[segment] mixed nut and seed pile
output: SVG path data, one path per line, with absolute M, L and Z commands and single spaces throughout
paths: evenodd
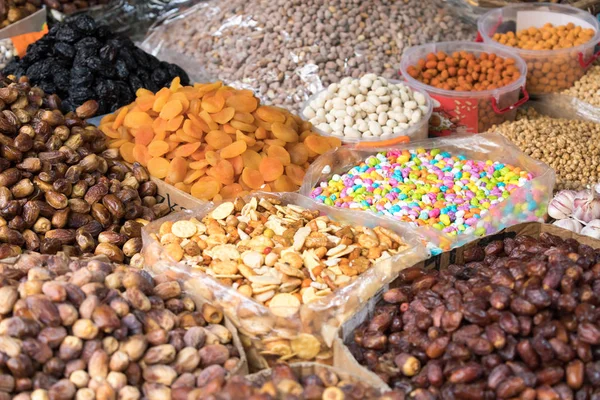
M 542 233 L 539 239 L 526 236 L 493 241 L 486 246 L 479 245 L 465 249 L 463 255 L 465 264 L 452 264 L 442 271 L 430 271 L 415 267 L 401 271 L 399 286 L 384 293 L 383 300 L 376 308 L 372 317 L 356 330 L 349 346 L 359 362 L 373 371 L 393 388 L 405 391 L 406 398 L 429 399 L 593 399 L 600 395 L 600 335 L 598 305 L 600 297 L 600 251 L 573 240 Z
M 106 258 L 84 259 L 70 259 L 62 255 L 50 256 L 30 255 L 22 257 L 15 265 L 0 264 L 2 283 L 0 290 L 0 399 L 28 400 L 47 399 L 93 399 L 162 400 L 187 398 L 175 395 L 182 391 L 196 391 L 198 399 L 205 399 L 213 387 L 222 383 L 226 376 L 237 371 L 241 365 L 240 352 L 233 342 L 233 333 L 223 325 L 223 315 L 211 306 L 196 307 L 193 299 L 183 294 L 179 282 L 154 279 L 146 272 L 110 262 Z

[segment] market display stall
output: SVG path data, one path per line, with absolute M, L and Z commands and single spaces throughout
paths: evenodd
M 395 399 L 596 399 L 600 394 L 600 196 L 600 79 L 595 46 L 600 44 L 599 20 L 582 9 L 553 4 L 516 4 L 488 11 L 476 25 L 464 22 L 445 3 L 404 1 L 155 1 L 138 9 L 136 1 L 61 1 L 44 1 L 54 18 L 22 37 L 7 37 L 0 59 L 0 400 L 47 400 Z M 47 12 L 40 1 L 13 1 L 0 14 L 9 33 Z M 114 26 L 139 12 L 145 14 L 133 30 Z M 138 48 L 139 29 L 147 22 L 160 16 Z M 57 11 L 67 13 L 106 3 L 56 22 Z

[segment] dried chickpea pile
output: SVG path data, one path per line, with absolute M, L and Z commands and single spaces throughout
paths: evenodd
M 600 107 L 600 65 L 595 65 L 587 71 L 585 75 L 570 88 L 563 93 L 577 98 L 595 106 Z
M 600 124 L 586 121 L 563 119 L 556 119 L 540 115 L 533 109 L 519 110 L 516 121 L 504 123 L 490 128 L 490 132 L 500 133 L 515 143 L 525 154 L 544 162 L 554 169 L 557 177 L 555 190 L 570 189 L 581 189 L 600 181 Z
M 553 54 L 549 56 L 540 56 L 528 53 L 520 53 L 520 56 L 527 62 L 527 90 L 534 94 L 559 92 L 569 88 L 584 75 L 585 69 L 580 64 L 578 58 L 581 50 L 575 49 L 571 51 L 563 51 L 558 54 Z M 587 43 L 594 37 L 595 33 L 594 29 L 584 29 L 571 23 L 566 25 L 554 26 L 548 23 L 541 28 L 531 27 L 517 32 L 497 33 L 491 38 L 503 45 L 528 50 L 554 50 L 567 49 Z
M 475 91 L 490 90 L 507 85 L 516 80 L 520 77 L 520 73 L 515 64 L 515 60 L 511 58 L 504 58 L 492 53 L 483 52 L 478 55 L 464 51 L 455 52 L 450 55 L 441 51 L 435 54 L 430 52 L 424 59 L 420 59 L 417 64 L 406 69 L 410 76 L 425 84 L 446 90 L 465 91 Z
M 210 391 L 192 391 L 187 388 L 178 389 L 174 391 L 174 400 L 197 399 L 200 394 L 207 396 L 202 398 L 213 400 L 244 399 L 248 398 L 260 400 L 291 399 L 322 400 L 403 400 L 402 394 L 396 391 L 384 393 L 362 382 L 355 377 L 337 373 L 333 370 L 323 367 L 315 367 L 313 371 L 297 371 L 301 367 L 282 364 L 277 364 L 266 377 L 264 373 L 259 373 L 248 379 L 239 376 L 233 377 L 219 386 L 212 386 Z
M 63 255 L 47 256 L 32 253 L 20 258 L 15 265 L 0 263 L 0 400 L 117 400 L 173 400 L 176 388 L 207 390 L 222 383 L 230 372 L 236 371 L 240 365 L 240 354 L 233 342 L 233 333 L 222 324 L 223 314 L 209 306 L 198 308 L 190 297 L 183 295 L 179 282 L 154 279 L 143 271 L 98 259 L 69 259 Z
M 492 39 L 504 45 L 529 50 L 552 50 L 570 48 L 586 43 L 594 37 L 595 31 L 590 28 L 584 29 L 571 23 L 564 25 L 555 26 L 550 23 L 546 23 L 542 28 L 530 27 L 517 32 L 498 33 L 494 34 Z
M 332 355 L 311 333 L 302 333 L 298 317 L 302 305 L 317 301 L 352 282 L 376 263 L 388 259 L 408 247 L 397 233 L 381 227 L 371 229 L 361 226 L 353 226 L 332 221 L 327 217 L 292 204 L 285 205 L 276 199 L 252 197 L 248 203 L 239 198 L 232 202 L 222 203 L 200 221 L 195 219 L 164 222 L 152 237 L 163 246 L 156 255 L 145 254 L 146 260 L 162 258 L 168 262 L 178 261 L 213 277 L 225 285 L 269 308 L 271 315 L 257 314 L 250 301 L 246 307 L 229 295 L 222 298 L 213 292 L 206 294 L 205 298 L 216 297 L 227 314 L 232 316 L 241 333 L 254 338 L 272 335 L 274 328 L 285 333 L 278 337 L 255 342 L 261 356 L 271 359 L 328 360 Z
M 299 188 L 310 162 L 320 155 L 341 144 L 339 139 L 321 137 L 311 131 L 311 124 L 281 108 L 260 105 L 258 99 L 249 90 L 238 90 L 225 86 L 220 82 L 183 87 L 177 77 L 169 88 L 163 88 L 157 94 L 141 89 L 137 91 L 137 101 L 102 119 L 100 129 L 111 139 L 109 147 L 118 148 L 124 159 L 132 163 L 136 161 L 147 167 L 152 175 L 200 199 L 213 200 L 229 199 L 259 189 L 264 191 L 293 192 Z

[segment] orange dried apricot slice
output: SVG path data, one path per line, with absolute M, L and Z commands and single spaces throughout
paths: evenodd
M 144 166 L 147 166 L 148 161 L 152 158 L 148 152 L 148 150 L 146 146 L 139 144 L 135 144 L 134 147 L 133 152 L 133 156 L 135 160 Z
M 116 130 L 117 129 L 122 125 L 128 112 L 128 107 L 122 107 L 118 112 L 116 117 L 112 125 L 112 129 Z
M 304 142 L 307 148 L 315 153 L 319 154 L 323 154 L 330 150 L 330 146 L 327 140 L 320 136 L 315 135 L 311 135 L 306 138 Z
M 197 169 L 195 170 L 189 170 L 187 174 L 183 181 L 183 183 L 187 184 L 191 184 L 201 177 L 205 175 L 206 171 L 205 169 Z
M 247 150 L 241 155 L 244 166 L 244 167 L 257 170 L 259 169 L 259 166 L 262 159 L 261 157 L 256 151 L 252 150 Z
M 165 130 L 173 132 L 178 130 L 181 126 L 183 122 L 184 118 L 184 115 L 180 115 L 168 120 L 167 125 L 167 129 Z
M 191 195 L 197 198 L 206 200 L 210 200 L 214 198 L 214 196 L 218 194 L 221 189 L 221 185 L 218 181 L 209 176 L 210 180 L 200 180 L 193 184 L 190 190 Z
M 206 151 L 205 156 L 206 159 L 211 166 L 216 166 L 220 159 L 219 155 L 214 151 Z
M 225 124 L 229 122 L 234 116 L 235 112 L 235 109 L 231 107 L 228 107 L 224 108 L 220 111 L 216 113 L 211 114 L 211 117 L 214 122 L 221 124 Z
M 170 101 L 166 103 L 160 112 L 159 117 L 166 120 L 170 120 L 174 118 L 180 114 L 183 110 L 183 106 L 180 100 L 170 100 Z
M 222 131 L 218 130 L 213 130 L 208 133 L 205 137 L 205 141 L 211 146 L 216 149 L 222 149 L 233 143 L 232 139 L 230 135 Z
M 280 122 L 274 122 L 272 125 L 272 132 L 275 138 L 282 140 L 286 142 L 297 142 L 299 138 L 298 134 L 295 130 L 288 126 Z
M 286 119 L 285 115 L 280 111 L 274 107 L 266 106 L 260 106 L 256 111 L 257 116 L 264 121 L 273 123 L 276 122 L 284 123 Z
M 139 144 L 145 146 L 149 145 L 154 138 L 154 132 L 151 125 L 145 125 L 140 127 L 137 131 L 135 135 L 135 144 Z
M 195 161 L 190 163 L 189 166 L 192 169 L 201 169 L 206 168 L 209 164 L 209 163 L 206 159 L 202 159 L 202 160 Z
M 238 112 L 243 112 L 250 113 L 257 109 L 258 101 L 255 97 L 237 94 L 232 96 L 231 96 L 226 99 L 226 104 L 228 107 L 232 107 Z
M 264 179 L 262 173 L 257 170 L 249 168 L 244 168 L 241 176 L 243 183 L 247 185 L 251 189 L 257 190 L 261 188 L 264 183 Z
M 260 173 L 262 174 L 265 181 L 274 181 L 283 174 L 284 170 L 283 165 L 279 159 L 272 157 L 264 157 L 261 161 L 259 168 Z
M 295 143 L 290 146 L 289 149 L 290 158 L 292 163 L 298 165 L 302 165 L 308 161 L 309 156 L 308 151 L 306 147 L 303 143 Z
M 144 125 L 152 125 L 153 121 L 151 117 L 146 113 L 141 111 L 131 111 L 126 114 L 123 121 L 123 125 L 127 128 L 137 128 Z
M 166 141 L 157 140 L 152 142 L 148 145 L 148 152 L 151 156 L 155 157 L 159 157 L 165 154 L 170 151 L 169 149 L 169 145 Z
M 167 183 L 174 184 L 183 181 L 186 175 L 187 171 L 187 163 L 184 158 L 180 157 L 174 157 L 171 161 L 169 165 L 168 171 L 165 180 Z
M 271 145 L 267 150 L 267 156 L 279 159 L 283 166 L 288 166 L 291 162 L 290 154 L 288 153 L 284 147 L 276 145 Z
M 228 161 L 223 159 L 218 162 L 213 168 L 214 175 L 217 180 L 223 184 L 230 184 L 234 177 L 234 170 L 232 164 Z
M 286 175 L 282 175 L 274 181 L 273 186 L 274 190 L 278 192 L 294 192 L 298 190 L 299 186 L 293 183 L 291 179 L 287 176 Z
M 167 175 L 169 169 L 169 165 L 170 165 L 169 161 L 164 158 L 160 157 L 156 157 L 149 160 L 147 168 L 150 174 L 155 177 L 160 179 L 164 179 Z
M 225 159 L 233 158 L 240 155 L 246 151 L 247 147 L 246 142 L 242 140 L 238 140 L 221 149 L 220 156 Z
M 222 199 L 231 199 L 239 196 L 243 189 L 241 185 L 236 183 L 233 183 L 233 184 L 225 186 L 222 188 L 219 194 L 224 198 Z
M 296 185 L 301 186 L 305 175 L 305 170 L 301 167 L 297 165 L 293 164 L 289 165 L 285 167 L 285 172 L 286 174 L 289 178 L 292 183 Z
M 217 113 L 222 110 L 225 104 L 225 98 L 219 93 L 214 94 L 216 95 L 211 96 L 205 95 L 202 99 L 201 108 L 205 111 L 212 114 Z
M 135 159 L 133 155 L 134 144 L 130 142 L 126 142 L 120 146 L 119 152 L 121 156 L 126 162 L 131 163 L 135 162 Z
M 180 146 L 175 149 L 175 155 L 178 157 L 188 157 L 195 152 L 200 148 L 201 144 L 200 142 L 194 142 L 196 143 L 191 143 L 183 145 Z
M 246 132 L 254 132 L 257 128 L 257 127 L 251 124 L 233 120 L 234 121 L 230 121 L 230 125 L 235 129 Z
M 236 112 L 233 117 L 233 121 L 234 120 L 248 124 L 252 124 L 255 120 L 254 116 L 250 113 L 238 112 Z
M 152 95 L 144 95 L 140 97 L 137 98 L 135 102 L 140 111 L 146 112 L 152 109 L 153 103 L 154 105 L 155 98 L 154 94 L 150 94 Z

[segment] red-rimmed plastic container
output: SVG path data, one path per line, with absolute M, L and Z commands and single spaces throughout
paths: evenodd
M 525 88 L 527 69 L 525 62 L 513 52 L 494 44 L 486 44 L 462 41 L 450 42 L 431 43 L 410 48 L 404 53 L 400 65 L 401 74 L 416 90 L 428 92 L 434 103 L 434 107 L 429 126 L 429 136 L 447 136 L 458 133 L 478 133 L 486 131 L 495 124 L 514 120 L 516 116 L 516 109 L 528 100 L 529 96 Z M 446 90 L 425 84 L 411 77 L 407 72 L 408 68 L 417 64 L 419 60 L 425 58 L 430 53 L 435 53 L 439 51 L 449 54 L 458 51 L 465 51 L 479 57 L 482 52 L 495 54 L 504 58 L 513 58 L 520 73 L 520 77 L 508 85 L 496 89 L 470 92 Z M 524 96 L 520 99 L 521 90 Z
M 570 88 L 585 72 L 600 55 L 600 52 L 594 54 L 594 48 L 600 41 L 600 23 L 593 15 L 580 9 L 565 5 L 546 3 L 529 3 L 512 5 L 492 10 L 483 15 L 478 22 L 478 41 L 496 44 L 519 55 L 527 64 L 528 73 L 527 78 L 527 91 L 533 95 L 558 92 Z M 526 50 L 500 44 L 492 38 L 496 32 L 504 33 L 511 31 L 515 32 L 531 27 L 539 28 L 548 23 L 555 25 L 564 25 L 570 22 L 581 27 L 594 29 L 596 34 L 589 42 L 571 48 L 552 50 Z
M 428 136 L 428 126 L 432 113 L 434 103 L 426 91 L 416 87 L 407 81 L 403 80 L 399 80 L 387 79 L 388 83 L 397 84 L 401 83 L 414 92 L 419 92 L 425 96 L 425 105 L 426 111 L 423 111 L 422 119 L 417 123 L 408 127 L 400 132 L 389 135 L 375 136 L 352 137 L 335 135 L 326 132 L 314 126 L 312 130 L 322 136 L 328 136 L 335 137 L 341 140 L 343 144 L 352 145 L 365 148 L 388 146 L 405 143 L 411 141 L 426 139 Z M 303 105 L 301 109 L 300 116 L 305 122 L 310 120 L 304 116 L 304 110 L 320 95 L 328 89 L 326 89 L 312 95 Z

